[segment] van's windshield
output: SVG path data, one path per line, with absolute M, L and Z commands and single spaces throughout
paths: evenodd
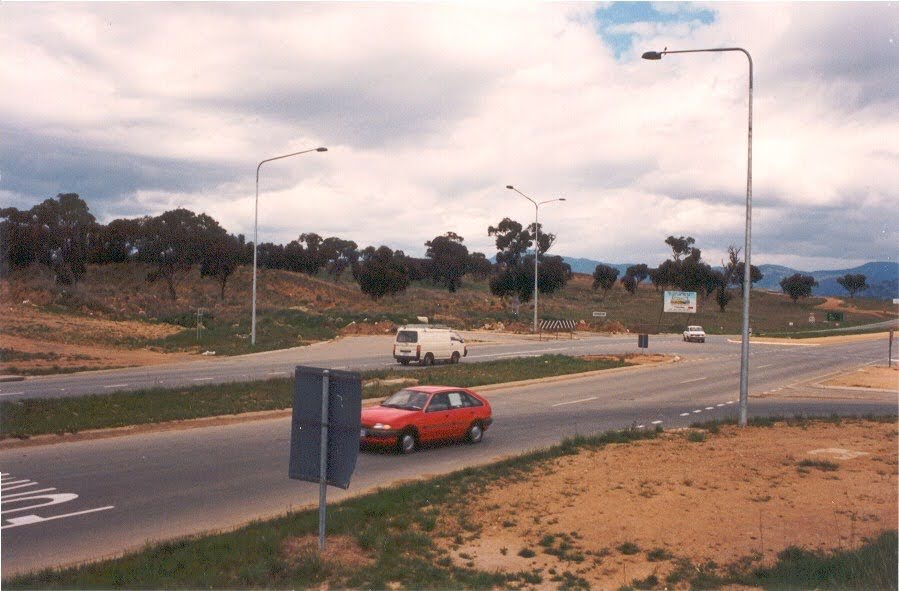
M 401 343 L 414 343 L 418 342 L 418 331 L 399 330 L 396 336 L 396 342 Z

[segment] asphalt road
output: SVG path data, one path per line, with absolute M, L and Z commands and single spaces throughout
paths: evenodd
M 16 400 L 30 398 L 68 397 L 118 391 L 131 391 L 156 387 L 172 388 L 204 384 L 222 384 L 291 376 L 296 365 L 359 370 L 388 368 L 404 369 L 391 356 L 393 336 L 376 336 L 350 337 L 310 346 L 231 357 L 207 357 L 192 361 L 136 368 L 96 371 L 60 375 L 29 377 L 23 381 L 0 383 L 0 400 Z M 633 335 L 615 337 L 588 335 L 572 339 L 563 336 L 558 339 L 537 340 L 528 336 L 501 335 L 468 331 L 465 335 L 470 355 L 462 361 L 482 361 L 514 356 L 561 353 L 637 352 L 637 336 Z M 676 336 L 651 336 L 649 352 L 695 351 Z M 731 346 L 724 337 L 714 337 L 706 349 L 710 351 L 729 350 Z
M 250 520 L 317 504 L 318 486 L 287 478 L 290 431 L 289 418 L 0 451 L 3 499 L 1 527 L 3 575 L 112 555 L 142 546 L 148 541 L 237 526 Z M 329 500 L 364 492 L 397 480 L 442 473 L 558 442 L 566 436 L 636 426 L 669 428 L 736 414 L 739 367 L 739 343 L 718 337 L 705 344 L 685 344 L 672 338 L 651 338 L 651 352 L 678 352 L 681 362 L 606 373 L 600 376 L 487 390 L 496 419 L 480 445 L 442 445 L 408 456 L 367 452 L 361 453 L 349 492 L 329 489 Z M 749 414 L 897 413 L 896 394 L 871 394 L 822 388 L 817 383 L 825 376 L 845 368 L 886 359 L 886 342 L 871 341 L 845 345 L 811 346 L 756 345 L 752 347 Z M 472 348 L 471 359 L 548 352 L 614 352 L 637 349 L 635 337 L 481 345 Z

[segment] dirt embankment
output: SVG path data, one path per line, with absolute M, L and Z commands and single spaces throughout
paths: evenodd
M 713 562 L 720 567 L 746 561 L 753 565 L 771 565 L 779 552 L 791 545 L 828 551 L 858 547 L 866 539 L 897 527 L 897 424 L 843 421 L 841 425 L 819 422 L 798 426 L 722 428 L 719 434 L 672 432 L 657 440 L 608 447 L 556 460 L 528 478 L 493 483 L 469 516 L 482 531 L 476 539 L 458 545 L 448 533 L 444 543 L 456 562 L 486 570 L 538 573 L 544 583 L 535 586 L 554 590 L 568 575 L 581 578 L 597 589 L 614 589 L 655 576 L 663 588 L 690 588 L 686 580 L 671 584 L 686 559 L 696 569 Z M 459 531 L 459 524 L 445 520 L 438 526 L 447 532 Z

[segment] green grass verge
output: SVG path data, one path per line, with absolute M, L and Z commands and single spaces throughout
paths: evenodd
M 317 509 L 295 513 L 265 522 L 257 522 L 230 533 L 183 539 L 149 546 L 142 551 L 120 558 L 62 570 L 48 570 L 3 580 L 4 589 L 88 589 L 313 588 L 324 584 L 331 588 L 477 589 L 504 588 L 509 582 L 534 580 L 535 573 L 495 573 L 459 566 L 434 541 L 441 537 L 463 543 L 481 534 L 469 518 L 479 507 L 470 501 L 498 481 L 519 481 L 527 479 L 541 463 L 566 455 L 578 454 L 581 449 L 594 449 L 609 444 L 656 438 L 659 431 L 627 430 L 565 440 L 562 444 L 482 467 L 466 469 L 438 478 L 393 486 L 357 498 L 328 505 L 328 536 L 351 536 L 373 561 L 373 565 L 335 569 L 312 552 L 288 560 L 283 550 L 285 542 L 296 537 L 317 535 Z M 437 528 L 438 517 L 450 515 L 463 527 L 442 532 Z
M 45 434 L 73 433 L 91 429 L 99 429 L 289 408 L 293 401 L 293 377 L 256 382 L 198 386 L 176 389 L 155 389 L 94 395 L 72 398 L 38 399 L 0 402 L 0 438 L 22 438 Z M 363 380 L 402 378 L 416 379 L 420 384 L 448 384 L 465 387 L 606 369 L 627 365 L 624 359 L 588 361 L 580 358 L 557 355 L 547 355 L 542 357 L 460 364 L 408 370 L 391 370 L 362 372 Z M 384 398 L 399 387 L 381 384 L 365 388 L 362 395 L 367 398 Z

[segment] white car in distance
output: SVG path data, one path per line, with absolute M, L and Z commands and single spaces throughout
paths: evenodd
M 703 343 L 705 342 L 706 334 L 701 326 L 695 325 L 686 327 L 688 328 L 683 333 L 683 340 L 686 342 L 698 342 Z

